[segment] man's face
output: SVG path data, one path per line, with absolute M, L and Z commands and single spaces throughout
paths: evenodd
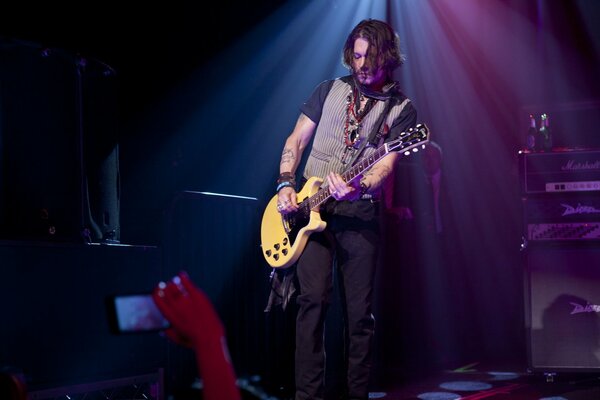
M 372 89 L 377 90 L 381 89 L 381 88 L 385 82 L 385 71 L 380 67 L 369 65 L 367 58 L 369 43 L 366 39 L 359 38 L 355 40 L 354 47 L 354 56 L 352 64 L 354 76 L 359 83 Z

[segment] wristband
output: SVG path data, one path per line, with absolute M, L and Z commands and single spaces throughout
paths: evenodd
M 277 185 L 276 192 L 279 192 L 282 188 L 287 187 L 294 187 L 294 184 L 292 182 L 288 181 L 283 181 L 285 182 L 282 182 Z

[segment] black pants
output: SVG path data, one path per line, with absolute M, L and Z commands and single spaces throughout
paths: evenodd
M 327 310 L 331 297 L 334 259 L 338 267 L 343 307 L 346 315 L 347 392 L 343 395 L 349 399 L 367 399 L 372 357 L 372 348 L 374 329 L 374 319 L 372 313 L 372 296 L 374 275 L 379 243 L 379 230 L 376 222 L 372 221 L 367 222 L 352 218 L 333 216 L 327 220 L 328 226 L 325 232 L 312 234 L 297 265 L 297 274 L 300 290 L 297 302 L 299 307 L 296 324 L 296 345 L 295 360 L 296 400 L 311 399 L 316 400 L 324 398 L 325 355 L 324 346 L 324 326 Z

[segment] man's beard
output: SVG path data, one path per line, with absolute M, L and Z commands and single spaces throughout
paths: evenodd
M 371 71 L 358 70 L 360 71 L 353 70 L 353 75 L 355 79 L 363 84 L 366 84 L 365 81 L 373 78 Z
M 390 96 L 395 90 L 396 84 L 391 80 L 387 85 L 385 77 L 381 83 L 375 82 L 376 76 L 376 72 L 366 71 L 358 71 L 352 70 L 352 73 L 354 84 L 360 92 L 369 97 L 375 98 L 379 100 L 384 100 Z M 369 80 L 369 83 L 365 82 L 365 78 Z

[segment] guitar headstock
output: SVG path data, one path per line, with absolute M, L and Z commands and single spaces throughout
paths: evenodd
M 387 151 L 397 151 L 402 152 L 406 155 L 409 155 L 411 151 L 416 152 L 421 148 L 424 148 L 429 141 L 429 130 L 426 125 L 420 123 L 404 132 L 401 133 L 399 137 L 386 143 Z

